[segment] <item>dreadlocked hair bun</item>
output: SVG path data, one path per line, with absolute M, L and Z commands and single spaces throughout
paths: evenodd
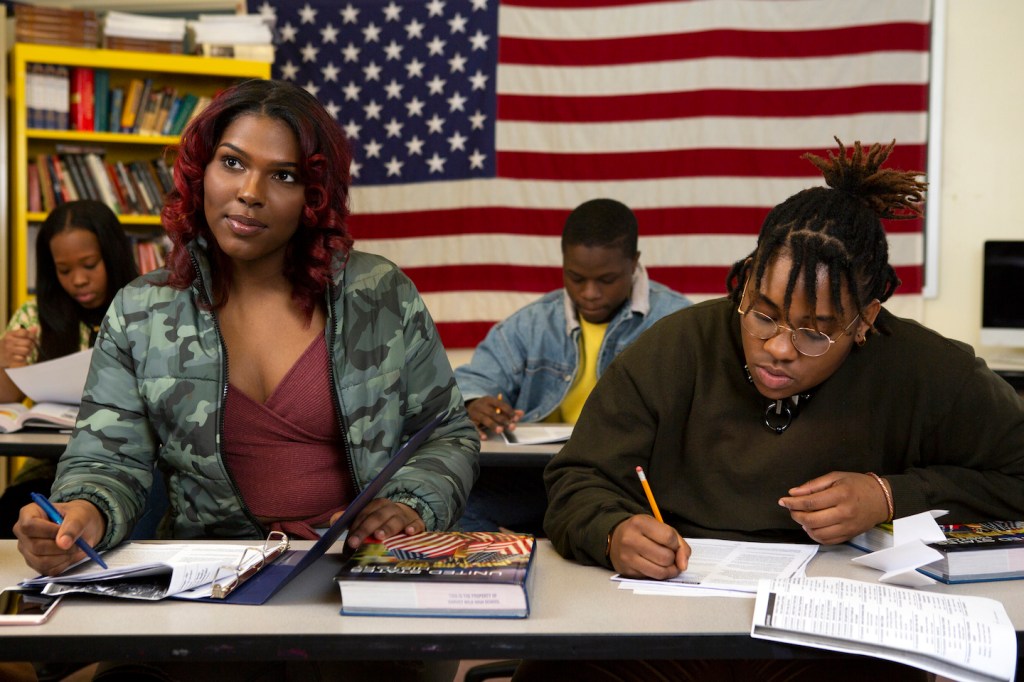
M 829 150 L 827 160 L 810 152 L 801 156 L 820 169 L 827 186 L 842 191 L 860 200 L 881 219 L 911 219 L 923 215 L 921 208 L 927 183 L 917 178 L 924 174 L 920 171 L 903 171 L 881 167 L 895 146 L 895 139 L 887 145 L 875 143 L 865 150 L 860 141 L 854 141 L 852 155 L 847 155 L 847 149 L 837 137 L 833 137 L 839 146 L 838 153 Z

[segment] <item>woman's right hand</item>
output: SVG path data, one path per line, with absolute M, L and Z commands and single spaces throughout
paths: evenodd
M 505 429 L 513 430 L 516 424 L 524 414 L 524 410 L 516 410 L 500 397 L 484 396 L 468 402 L 466 406 L 469 417 L 476 426 L 480 434 L 481 439 L 486 439 L 488 432 L 500 433 Z
M 36 503 L 23 506 L 13 530 L 18 540 L 18 548 L 29 566 L 43 575 L 57 575 L 87 556 L 74 542 L 81 536 L 92 548 L 102 539 L 105 532 L 105 519 L 97 507 L 86 500 L 74 500 L 54 505 L 64 518 L 64 522 L 59 525 L 52 521 Z
M 8 331 L 0 339 L 0 368 L 19 367 L 26 365 L 29 357 L 35 348 L 38 328 L 34 326 L 30 329 L 21 328 Z
M 648 515 L 638 514 L 627 519 L 614 528 L 610 539 L 609 557 L 615 570 L 625 577 L 663 580 L 671 578 L 686 570 L 691 552 L 690 547 L 674 528 Z

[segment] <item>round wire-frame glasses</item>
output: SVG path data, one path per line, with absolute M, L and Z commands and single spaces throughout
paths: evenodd
M 861 318 L 859 314 L 834 338 L 820 331 L 808 328 L 794 328 L 783 325 L 767 315 L 751 308 L 744 312 L 740 306 L 737 310 L 741 317 L 741 325 L 748 334 L 763 341 L 773 338 L 784 330 L 789 331 L 793 345 L 799 353 L 809 357 L 819 357 L 825 354 L 843 335 L 850 334 L 850 328 Z

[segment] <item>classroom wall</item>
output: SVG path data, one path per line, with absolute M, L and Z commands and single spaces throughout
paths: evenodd
M 923 323 L 946 335 L 974 345 L 982 356 L 1008 355 L 1007 349 L 979 348 L 981 305 L 982 250 L 984 240 L 1024 239 L 1024 218 L 1019 209 L 1024 173 L 1020 162 L 1021 124 L 1024 119 L 1024 81 L 1018 72 L 1024 65 L 1024 44 L 1019 30 L 1024 24 L 1024 3 L 1017 0 L 946 0 L 947 4 L 943 137 L 942 196 L 928 199 L 941 202 L 941 235 L 939 255 L 939 285 L 937 298 L 925 301 Z M 1007 292 L 1007 295 L 1024 296 L 1024 292 Z

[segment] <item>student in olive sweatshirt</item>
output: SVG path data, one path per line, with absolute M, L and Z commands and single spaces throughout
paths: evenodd
M 949 509 L 948 522 L 1024 518 L 1024 401 L 967 346 L 886 311 L 882 306 L 900 283 L 888 259 L 887 240 L 880 219 L 918 214 L 925 186 L 913 173 L 880 168 L 893 146 L 856 144 L 851 157 L 842 145 L 828 159 L 807 155 L 822 172 L 828 186 L 805 189 L 774 208 L 765 219 L 754 251 L 734 265 L 728 279 L 728 296 L 690 307 L 661 321 L 616 359 L 592 393 L 569 442 L 545 470 L 549 504 L 544 527 L 560 554 L 583 563 L 602 565 L 629 576 L 665 579 L 685 570 L 691 551 L 683 537 L 839 544 L 880 522 L 934 508 Z M 741 661 L 645 662 L 669 679 L 763 679 L 778 672 L 782 679 L 820 679 L 825 671 L 812 662 Z M 828 676 L 892 673 L 892 663 L 859 659 L 856 669 L 829 665 Z M 594 670 L 576 666 L 577 676 L 600 670 L 604 680 L 623 679 L 636 662 L 593 663 Z M 635 470 L 643 466 L 665 522 L 653 518 Z M 557 664 L 524 664 L 516 679 L 533 679 L 557 672 Z M 898 667 L 899 679 L 910 679 L 918 671 Z

